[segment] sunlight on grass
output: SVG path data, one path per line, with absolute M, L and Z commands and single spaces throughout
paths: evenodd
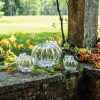
M 0 18 L 0 33 L 4 33 L 15 32 L 35 32 L 33 33 L 42 32 L 58 32 L 62 31 L 60 29 L 60 25 L 59 16 L 9 16 L 11 17 L 7 16 L 9 17 L 3 16 L 5 17 Z M 67 28 L 67 22 L 64 21 L 64 29 L 66 32 Z M 56 28 L 52 27 L 53 23 L 55 23 L 54 25 L 55 27 Z M 67 16 L 64 16 L 65 19 Z
M 54 33 L 61 32 L 60 27 L 60 25 L 59 16 L 4 16 L 0 18 L 0 33 L 7 33 L 11 32 L 9 33 L 20 32 L 24 32 L 28 33 L 27 32 L 31 33 L 35 33 L 48 32 L 52 32 Z M 66 20 L 65 22 L 65 18 L 68 19 L 68 17 L 66 16 L 64 16 L 64 30 L 65 34 L 67 34 L 68 26 Z M 98 18 L 98 34 L 100 38 L 100 15 Z M 52 27 L 53 23 L 55 23 L 54 26 L 55 27 Z

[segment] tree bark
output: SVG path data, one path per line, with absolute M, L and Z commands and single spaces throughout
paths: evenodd
M 68 41 L 70 45 L 81 47 L 91 47 L 95 46 L 96 42 L 97 33 L 98 17 L 98 12 L 99 0 L 69 0 L 68 7 L 69 7 L 68 12 L 68 16 L 69 20 L 68 21 Z

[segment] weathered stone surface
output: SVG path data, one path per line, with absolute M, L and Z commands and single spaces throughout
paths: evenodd
M 92 74 L 99 76 L 100 76 L 100 69 L 94 68 L 93 68 L 91 64 L 86 63 L 82 63 L 80 64 L 84 69 L 88 70 L 89 73 L 87 74 L 91 74 L 94 75 Z
M 68 41 L 70 45 L 72 45 L 82 47 L 87 47 L 85 46 L 91 47 L 95 46 L 97 38 L 97 32 L 98 18 L 98 14 L 99 0 L 69 0 L 69 4 L 68 8 L 69 6 L 68 13 L 69 14 L 68 17 L 69 18 L 68 25 Z
M 20 89 L 29 88 L 29 87 L 44 83 L 53 82 L 61 80 L 63 81 L 65 79 L 64 75 L 60 73 L 56 75 L 51 76 L 45 75 L 31 76 L 30 74 L 18 73 L 10 74 L 6 72 L 0 72 L 0 94 L 3 93 L 11 91 L 14 91 Z
M 44 75 L 32 76 L 29 74 L 18 73 L 10 74 L 6 72 L 0 72 L 0 100 L 100 100 L 100 70 L 98 70 L 90 67 L 92 66 L 88 64 L 80 64 L 84 69 L 84 70 L 83 74 L 79 74 L 79 72 L 70 72 L 70 74 L 66 73 L 62 74 L 63 73 L 58 73 L 54 75 Z
M 28 74 L 24 74 L 20 73 L 9 74 L 6 72 L 0 72 L 0 100 L 67 100 L 78 100 L 78 95 L 76 91 L 79 79 L 78 73 L 77 75 L 76 72 L 72 72 L 71 74 L 67 76 L 67 73 L 66 75 L 61 73 L 57 73 L 57 74 L 50 76 L 52 75 L 46 75 L 32 76 Z
M 83 81 L 82 82 L 84 83 L 81 83 L 83 89 L 82 89 L 84 92 L 83 91 L 85 99 L 86 100 L 100 100 L 100 69 L 96 69 L 91 67 L 91 65 L 83 64 L 82 65 L 83 69 L 84 67 L 83 77 Z

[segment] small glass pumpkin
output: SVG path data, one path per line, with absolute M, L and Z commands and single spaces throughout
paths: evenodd
M 76 70 L 77 66 L 78 66 L 78 62 L 74 59 L 74 56 L 70 55 L 66 55 L 63 60 L 63 64 L 65 69 L 70 70 Z
M 35 60 L 34 58 L 30 56 L 25 54 L 25 53 L 21 54 L 17 57 L 16 55 L 15 59 L 17 66 L 18 69 L 22 72 L 27 72 L 25 73 L 30 72 L 33 70 L 34 70 Z
M 34 57 L 36 61 L 38 66 L 43 67 L 50 67 L 55 64 L 59 63 L 59 62 L 61 55 L 61 50 L 59 46 L 57 45 L 58 44 L 52 41 L 46 41 L 46 43 L 42 44 L 40 44 L 36 45 L 34 49 L 32 51 L 32 56 Z

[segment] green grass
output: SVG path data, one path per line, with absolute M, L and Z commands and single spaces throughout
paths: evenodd
M 8 33 L 22 32 L 29 33 L 42 33 L 42 35 L 39 36 L 43 38 L 44 38 L 45 35 L 43 35 L 44 32 L 44 34 L 46 33 L 50 33 L 51 36 L 51 33 L 59 33 L 61 32 L 60 27 L 60 25 L 59 16 L 4 16 L 0 18 L 0 32 L 1 34 Z M 64 31 L 66 35 L 67 33 L 68 26 L 66 20 L 65 22 L 65 18 L 68 18 L 68 16 L 63 16 L 64 18 Z M 98 34 L 99 32 L 100 33 L 100 17 L 99 15 L 98 20 Z M 55 28 L 53 27 L 52 26 L 53 23 L 55 23 Z M 99 35 L 100 38 L 100 34 Z M 49 35 L 48 36 L 49 38 Z
M 60 33 L 46 32 L 42 32 L 37 34 L 33 33 L 26 33 L 24 35 L 20 32 L 16 32 L 14 35 L 18 40 L 19 43 L 23 42 L 25 40 L 30 39 L 30 35 L 32 34 L 34 37 L 33 41 L 33 45 L 35 45 L 38 41 L 38 43 L 42 43 L 46 41 L 48 39 L 54 39 L 54 37 L 58 37 L 56 36 L 61 37 L 61 34 Z M 3 38 L 10 38 L 13 33 L 8 33 L 10 34 L 0 34 L 0 40 Z
M 0 34 L 0 42 L 2 38 L 3 40 L 5 38 L 9 40 L 9 39 L 12 35 L 13 34 L 15 36 L 16 40 L 16 42 L 14 43 L 19 44 L 23 44 L 24 45 L 22 49 L 14 48 L 12 48 L 12 50 L 15 54 L 19 55 L 18 54 L 25 52 L 29 54 L 31 54 L 31 49 L 27 48 L 30 46 L 28 45 L 33 45 L 34 46 L 40 43 L 44 43 L 44 42 L 49 39 L 52 40 L 56 40 L 59 44 L 61 41 L 61 34 L 60 33 L 46 32 L 36 34 L 34 33 L 27 33 L 23 34 L 22 32 L 16 32 L 15 34 L 11 33 L 7 34 Z M 28 44 L 26 44 L 27 39 L 28 40 L 30 40 L 30 43 Z
M 59 16 L 10 16 L 6 17 L 8 16 L 4 16 L 0 18 L 0 33 L 4 33 L 15 32 L 31 32 L 35 33 L 46 32 L 58 32 L 62 31 L 60 29 L 60 25 Z M 67 24 L 64 24 L 64 29 L 66 32 L 67 28 Z M 55 23 L 55 28 L 53 27 L 52 26 L 53 23 Z M 65 19 L 67 16 L 64 16 Z M 64 21 L 64 23 L 68 23 L 66 22 Z

